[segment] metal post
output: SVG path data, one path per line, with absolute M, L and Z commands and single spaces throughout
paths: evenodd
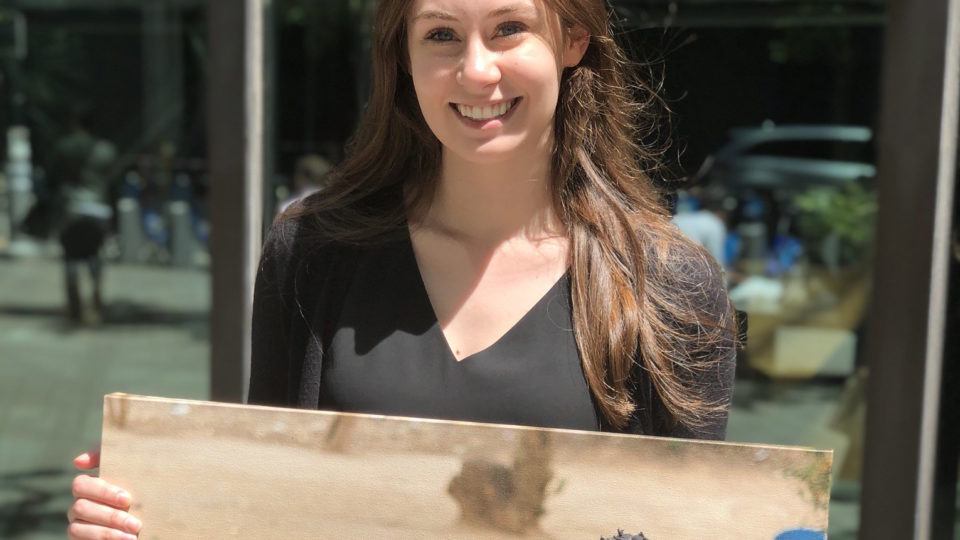
M 248 385 L 250 354 L 250 326 L 253 286 L 261 242 L 263 161 L 264 157 L 263 112 L 263 4 L 260 0 L 229 1 L 210 0 L 207 5 L 209 51 L 207 112 L 210 177 L 211 266 L 213 291 L 211 330 L 211 399 L 238 402 L 245 400 Z
M 137 263 L 141 262 L 140 252 L 144 244 L 144 236 L 142 230 L 141 215 L 139 203 L 134 197 L 122 197 L 117 204 L 117 217 L 118 237 L 121 260 L 126 263 Z
M 274 62 L 270 60 L 276 52 L 277 29 L 276 3 L 268 0 L 263 7 L 262 14 L 264 18 L 263 27 L 263 57 L 266 59 L 263 64 L 263 133 L 264 144 L 263 157 L 263 183 L 262 206 L 263 210 L 262 229 L 265 234 L 273 220 L 274 213 L 278 202 L 275 195 L 276 165 L 276 134 L 277 70 Z
M 195 254 L 195 245 L 189 205 L 186 201 L 177 200 L 167 203 L 166 211 L 170 234 L 170 245 L 171 265 L 181 267 L 188 267 L 194 264 Z
M 877 252 L 871 326 L 867 338 L 867 353 L 870 367 L 860 539 L 895 538 L 929 539 L 953 524 L 933 520 L 945 334 L 949 246 L 956 169 L 960 58 L 960 0 L 890 0 L 888 21 L 879 149 Z
M 941 402 L 939 426 L 939 435 L 936 461 L 933 512 L 933 540 L 956 540 L 958 531 L 954 531 L 957 516 L 958 462 L 960 455 L 960 384 L 960 191 L 954 191 L 954 220 L 949 294 L 947 306 L 947 327 L 941 390 Z
M 9 202 L 9 217 L 12 236 L 15 238 L 19 235 L 17 230 L 34 202 L 33 187 L 33 170 L 31 158 L 32 154 L 30 143 L 30 136 L 28 128 L 24 126 L 12 126 L 6 132 L 7 148 L 6 177 Z

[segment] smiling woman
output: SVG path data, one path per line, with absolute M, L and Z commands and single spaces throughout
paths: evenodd
M 723 437 L 730 392 L 735 343 L 732 312 L 716 261 L 686 240 L 670 224 L 643 166 L 652 156 L 636 143 L 646 112 L 635 100 L 634 89 L 645 88 L 629 71 L 624 56 L 611 37 L 606 6 L 600 1 L 417 0 L 381 2 L 376 19 L 372 96 L 350 152 L 329 190 L 305 201 L 278 219 L 265 247 L 257 293 L 251 401 L 354 411 L 713 438 Z
M 250 401 L 254 403 L 345 411 L 697 438 L 724 438 L 736 347 L 733 314 L 717 262 L 674 229 L 643 166 L 652 156 L 636 143 L 647 111 L 634 100 L 643 82 L 634 79 L 611 33 L 606 3 L 600 0 L 380 0 L 376 14 L 372 95 L 345 162 L 333 173 L 330 187 L 287 210 L 274 224 L 265 244 L 255 291 Z M 75 519 L 96 521 L 114 501 L 96 498 L 100 484 L 78 488 Z
M 382 2 L 376 18 L 373 94 L 348 158 L 337 172 L 334 187 L 281 216 L 266 246 L 261 270 L 251 398 L 259 402 L 410 415 L 552 425 L 536 411 L 575 401 L 548 377 L 573 364 L 588 399 L 592 426 L 653 434 L 722 437 L 730 394 L 734 349 L 733 318 L 718 265 L 674 230 L 643 167 L 651 158 L 636 142 L 646 112 L 635 100 L 632 89 L 641 87 L 611 36 L 605 3 L 594 0 L 543 2 L 422 0 Z M 420 370 L 442 353 L 489 367 L 508 357 L 509 378 L 496 368 L 488 373 L 502 391 L 491 395 L 467 386 L 455 393 L 445 366 L 435 386 L 418 384 L 430 378 Z M 529 329 L 530 319 L 564 330 L 567 341 Z M 471 395 L 506 409 L 503 415 L 470 406 Z M 540 408 L 523 406 L 533 387 L 541 390 Z M 561 307 L 559 313 L 535 313 L 542 304 Z M 537 355 L 551 359 L 546 368 L 534 368 Z M 282 366 L 272 359 L 279 349 L 288 355 Z M 493 113 L 502 103 L 512 104 L 500 118 Z M 411 338 L 408 351 L 393 341 Z M 491 362 L 474 362 L 479 355 L 497 358 Z M 395 394 L 399 398 L 386 404 L 380 397 Z M 390 388 L 380 387 L 378 369 Z M 570 349 L 563 354 L 546 345 Z
M 438 1 L 414 3 L 406 34 L 409 68 L 420 110 L 432 133 L 452 155 L 470 161 L 504 162 L 531 153 L 547 157 L 563 69 L 575 66 L 581 60 L 590 38 L 582 30 L 578 36 L 563 31 L 558 16 L 531 2 L 498 6 L 481 1 L 460 6 Z

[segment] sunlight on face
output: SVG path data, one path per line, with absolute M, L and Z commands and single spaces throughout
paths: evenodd
M 545 151 L 549 147 L 562 70 L 579 62 L 586 45 L 565 39 L 558 16 L 539 1 L 529 0 L 415 0 L 408 16 L 407 37 L 411 74 L 421 111 L 429 127 L 447 151 L 473 162 L 494 162 Z

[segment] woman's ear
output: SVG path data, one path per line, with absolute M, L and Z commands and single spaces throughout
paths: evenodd
M 590 35 L 583 27 L 575 26 L 568 30 L 564 46 L 562 61 L 563 67 L 573 67 L 579 64 L 583 57 L 590 43 Z

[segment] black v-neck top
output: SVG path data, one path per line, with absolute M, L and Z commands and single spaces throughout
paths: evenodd
M 404 235 L 397 241 L 365 251 L 358 257 L 329 348 L 323 363 L 319 403 L 320 409 L 588 430 L 598 430 L 600 425 L 582 369 L 572 330 L 568 280 L 565 274 L 510 330 L 489 347 L 457 362 L 443 334 L 421 277 L 409 237 Z
M 457 362 L 447 344 L 425 291 L 407 229 L 388 233 L 375 244 L 349 245 L 327 241 L 309 216 L 278 220 L 267 236 L 257 275 L 254 297 L 249 402 L 254 404 L 576 429 L 613 431 L 596 408 L 584 376 L 572 329 L 570 283 L 566 274 L 506 334 L 488 348 Z M 691 397 L 722 406 L 722 413 L 710 416 L 703 426 L 693 429 L 674 421 L 658 396 L 639 359 L 630 382 L 636 411 L 622 432 L 689 438 L 723 439 L 733 387 L 736 346 L 735 331 L 724 331 L 718 340 L 702 343 L 700 328 L 680 326 L 670 335 L 680 355 L 694 362 L 705 361 L 706 370 L 684 366 L 681 373 Z M 730 328 L 733 315 L 719 266 L 698 247 L 678 241 L 668 256 L 665 275 L 648 272 L 646 279 L 657 279 L 669 287 L 671 298 Z

